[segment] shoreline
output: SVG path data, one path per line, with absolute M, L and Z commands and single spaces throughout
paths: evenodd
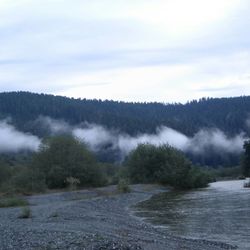
M 38 250 L 47 249 L 70 249 L 75 250 L 79 249 L 94 250 L 116 249 L 127 250 L 141 249 L 150 250 L 178 250 L 183 249 L 198 250 L 237 249 L 233 246 L 220 242 L 216 242 L 199 239 L 189 239 L 171 235 L 162 228 L 158 228 L 144 221 L 133 214 L 132 206 L 144 200 L 150 199 L 153 195 L 167 190 L 159 186 L 153 185 L 131 185 L 132 192 L 124 194 L 116 194 L 116 186 L 69 192 L 29 196 L 27 199 L 31 205 L 32 218 L 24 219 L 17 219 L 22 208 L 1 208 L 0 211 L 0 250 L 14 249 L 13 250 L 25 249 L 29 250 L 34 249 Z

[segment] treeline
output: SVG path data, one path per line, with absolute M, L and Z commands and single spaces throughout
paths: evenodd
M 211 179 L 211 176 L 200 168 L 194 167 L 188 159 L 179 151 L 167 145 L 158 147 L 147 144 L 142 144 L 129 154 L 122 166 L 116 166 L 109 164 L 104 164 L 97 161 L 93 155 L 84 144 L 72 137 L 64 135 L 65 136 L 58 136 L 46 139 L 39 151 L 32 156 L 25 164 L 11 166 L 0 162 L 0 192 L 7 194 L 18 193 L 27 194 L 37 192 L 43 192 L 49 189 L 66 189 L 64 188 L 74 189 L 82 187 L 95 187 L 113 184 L 117 184 L 121 181 L 125 180 L 129 183 L 159 183 L 177 188 L 185 189 L 202 187 L 206 186 Z
M 246 122 L 249 117 L 250 109 L 250 97 L 246 96 L 233 98 L 204 98 L 197 101 L 192 101 L 185 104 L 185 105 L 177 103 L 173 104 L 151 103 L 131 103 L 112 101 L 108 101 L 80 99 L 76 99 L 50 95 L 29 93 L 30 92 L 9 92 L 7 93 L 0 93 L 0 118 L 12 117 L 14 125 L 19 129 L 26 132 L 31 132 L 39 136 L 44 136 L 44 132 L 35 126 L 32 122 L 40 116 L 48 116 L 55 119 L 62 119 L 72 124 L 78 124 L 85 121 L 103 125 L 108 128 L 118 129 L 131 135 L 135 135 L 139 133 L 154 133 L 157 127 L 163 125 L 170 127 L 183 133 L 190 137 L 202 128 L 217 128 L 232 136 L 244 132 L 250 134 L 249 127 Z

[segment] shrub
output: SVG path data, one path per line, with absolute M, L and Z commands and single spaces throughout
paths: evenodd
M 40 172 L 44 174 L 45 180 L 46 185 L 50 188 L 65 188 L 67 185 L 66 179 L 69 177 L 75 178 L 79 180 L 81 186 L 99 186 L 104 184 L 105 179 L 94 157 L 87 148 L 86 146 L 71 136 L 67 136 L 58 136 L 47 139 L 40 150 L 35 156 L 32 164 L 34 168 L 37 168 Z
M 187 179 L 187 188 L 198 188 L 207 187 L 208 183 L 212 181 L 213 179 L 213 177 L 207 172 L 203 170 L 199 167 L 192 167 L 192 168 L 189 172 Z
M 127 193 L 131 192 L 130 186 L 129 185 L 129 181 L 125 179 L 121 179 L 118 184 L 117 187 L 118 191 L 122 193 Z
M 6 197 L 8 198 L 4 198 L 0 199 L 0 207 L 11 207 L 26 206 L 28 205 L 28 201 L 22 198 L 16 197 Z
M 127 173 L 130 180 L 134 183 L 159 183 L 174 186 L 172 187 L 184 189 L 195 187 L 200 187 L 205 185 L 205 183 L 207 184 L 208 179 L 203 173 L 199 171 L 195 171 L 190 161 L 185 157 L 183 153 L 176 149 L 168 145 L 156 146 L 148 144 L 141 144 L 133 151 L 130 154 L 126 160 L 125 164 L 127 168 Z
M 42 192 L 46 190 L 45 178 L 43 174 L 37 169 L 31 166 L 27 167 L 16 167 L 16 171 L 13 176 L 11 180 L 11 185 L 12 185 L 15 192 L 16 193 L 20 193 L 27 194 L 35 192 Z
M 17 217 L 22 219 L 31 218 L 32 217 L 32 213 L 30 208 L 28 207 L 24 207 L 21 212 L 19 216 Z
M 130 153 L 126 162 L 129 177 L 133 183 L 151 183 L 158 182 L 165 184 L 169 184 L 179 186 L 187 175 L 190 168 L 191 168 L 191 164 L 185 157 L 181 152 L 167 145 L 160 146 L 158 147 L 153 145 L 147 144 L 140 144 L 135 150 Z

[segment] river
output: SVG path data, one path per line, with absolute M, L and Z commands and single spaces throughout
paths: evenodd
M 167 231 L 173 234 L 190 238 L 195 238 L 220 241 L 238 246 L 241 250 L 250 250 L 250 188 L 243 188 L 243 180 L 235 181 L 222 181 L 213 183 L 207 188 L 194 191 L 182 192 L 171 191 L 153 196 L 150 200 L 142 202 L 136 207 L 136 215 L 146 218 L 145 220 L 156 225 L 166 227 Z

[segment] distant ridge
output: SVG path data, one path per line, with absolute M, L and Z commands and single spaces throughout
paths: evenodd
M 133 135 L 140 133 L 154 133 L 159 126 L 167 126 L 179 131 L 189 136 L 191 136 L 202 128 L 217 128 L 223 131 L 228 135 L 235 135 L 243 132 L 250 136 L 250 96 L 235 97 L 227 98 L 203 98 L 198 101 L 192 101 L 185 104 L 137 103 L 129 103 L 118 101 L 108 101 L 80 99 L 76 99 L 45 94 L 39 94 L 27 92 L 4 92 L 0 94 L 0 119 L 11 118 L 14 125 L 23 132 L 31 132 L 42 137 L 42 131 L 32 130 L 31 122 L 41 116 L 47 116 L 56 119 L 64 120 L 74 125 L 82 122 L 86 122 L 100 124 L 108 128 L 117 129 L 128 134 Z

